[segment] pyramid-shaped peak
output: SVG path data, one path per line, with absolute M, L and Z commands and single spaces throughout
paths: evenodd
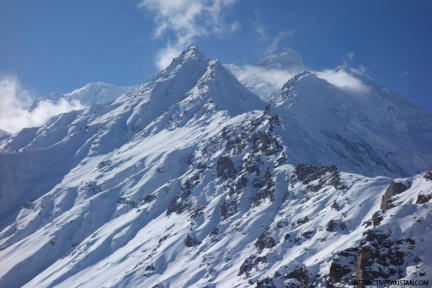
M 198 47 L 197 45 L 190 45 L 189 47 L 180 54 L 179 59 L 183 60 L 192 59 L 201 60 L 205 60 L 206 58 L 206 57 Z

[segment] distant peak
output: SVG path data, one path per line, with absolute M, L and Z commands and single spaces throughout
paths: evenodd
M 303 57 L 293 50 L 289 48 L 284 48 L 282 52 L 278 54 L 270 55 L 259 61 L 258 60 L 257 66 L 271 68 L 275 69 L 298 70 L 306 70 L 307 68 L 304 61 Z

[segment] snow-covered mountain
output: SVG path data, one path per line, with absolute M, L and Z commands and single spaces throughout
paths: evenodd
M 42 97 L 35 101 L 30 109 L 31 110 L 35 109 L 41 101 L 46 101 L 48 100 L 55 103 L 61 100 L 66 100 L 70 102 L 77 101 L 85 106 L 90 106 L 94 104 L 99 104 L 112 102 L 121 96 L 135 93 L 139 89 L 140 85 L 121 87 L 123 86 L 117 86 L 101 82 L 95 83 L 90 83 L 81 88 L 75 90 L 69 93 L 62 94 L 55 92 L 46 96 Z
M 394 94 L 374 83 L 366 77 L 351 70 L 344 69 L 333 72 L 346 74 L 358 83 L 356 89 L 349 87 L 338 87 L 321 78 L 318 73 L 304 72 L 297 75 L 285 84 L 283 88 L 269 96 L 268 101 L 274 104 L 275 111 L 280 117 L 282 125 L 286 130 L 282 135 L 284 142 L 290 151 L 287 157 L 294 163 L 309 163 L 327 165 L 335 164 L 344 171 L 349 171 L 368 176 L 384 175 L 393 177 L 413 175 L 431 169 L 432 157 L 431 151 L 432 135 L 432 114 L 411 101 Z
M 206 58 L 196 46 L 191 46 L 172 62 L 170 66 L 134 91 L 122 94 L 113 101 L 95 103 L 87 108 L 53 117 L 44 127 L 26 129 L 0 142 L 0 287 L 329 287 L 348 287 L 356 280 L 384 279 L 397 280 L 429 280 L 432 269 L 431 255 L 432 223 L 432 173 L 429 158 L 431 114 L 379 87 L 369 79 L 350 71 L 344 71 L 368 87 L 367 93 L 358 93 L 332 83 L 331 76 L 308 72 L 298 74 L 270 96 L 267 103 L 248 90 L 220 62 Z M 404 153 L 422 158 L 412 162 Z M 417 120 L 409 119 L 415 112 Z

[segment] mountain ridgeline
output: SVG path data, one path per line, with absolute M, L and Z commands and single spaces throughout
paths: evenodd
M 344 68 L 334 71 L 351 78 L 351 86 L 336 85 L 317 72 L 308 71 L 301 57 L 290 49 L 261 61 L 257 66 L 284 69 L 292 64 L 301 71 L 265 97 L 255 95 L 250 87 L 244 85 L 217 60 L 207 59 L 196 46 L 190 46 L 164 70 L 142 85 L 122 88 L 102 83 L 90 84 L 67 95 L 50 95 L 48 99 L 82 100 L 87 108 L 53 117 L 42 127 L 22 129 L 18 134 L 0 136 L 0 287 L 351 287 L 356 280 L 431 280 L 432 262 L 432 150 L 432 114 L 414 103 L 392 93 L 355 71 Z

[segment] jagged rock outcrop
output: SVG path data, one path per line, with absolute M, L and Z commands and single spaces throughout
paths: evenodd
M 391 202 L 391 198 L 395 195 L 399 194 L 407 190 L 408 188 L 407 186 L 402 183 L 397 183 L 399 182 L 392 181 L 382 197 L 382 200 L 380 208 L 382 210 L 386 210 L 390 208 L 392 208 Z
M 255 268 L 261 264 L 266 264 L 267 262 L 267 260 L 265 256 L 257 256 L 253 255 L 249 257 L 245 259 L 245 260 L 240 267 L 238 275 L 240 276 L 241 275 L 246 274 L 247 278 L 249 273 L 253 268 Z
M 262 187 L 258 193 L 254 201 L 254 205 L 256 206 L 258 205 L 267 199 L 272 202 L 275 200 L 275 190 L 276 192 L 275 184 L 273 180 L 269 170 L 267 169 L 262 182 Z
M 430 202 L 428 201 L 432 199 L 432 193 L 430 194 L 419 194 L 416 201 L 416 204 L 423 204 L 428 202 Z
M 352 275 L 355 271 L 356 256 L 358 249 L 357 247 L 353 247 L 342 251 L 336 254 L 331 264 L 329 272 L 329 281 L 332 283 L 343 283 L 348 284 L 352 277 Z
M 265 232 L 263 233 L 262 233 L 255 244 L 255 245 L 259 251 L 261 251 L 266 248 L 270 249 L 277 245 L 275 241 L 269 232 Z
M 326 185 L 331 185 L 338 189 L 343 188 L 338 172 L 336 165 L 328 166 L 313 166 L 309 164 L 299 164 L 295 169 L 295 174 L 298 180 L 300 180 L 303 184 L 308 186 L 310 190 L 315 192 L 319 190 Z
M 232 179 L 235 177 L 236 171 L 234 164 L 230 158 L 226 156 L 225 156 L 218 158 L 217 165 L 217 174 L 219 178 L 220 176 L 223 180 Z
M 368 230 L 363 241 L 360 244 L 357 254 L 355 266 L 355 280 L 398 279 L 404 276 L 405 271 L 404 265 L 408 261 L 415 244 L 415 240 L 410 238 L 394 240 L 390 239 L 391 232 L 386 234 L 378 230 L 374 231 Z

